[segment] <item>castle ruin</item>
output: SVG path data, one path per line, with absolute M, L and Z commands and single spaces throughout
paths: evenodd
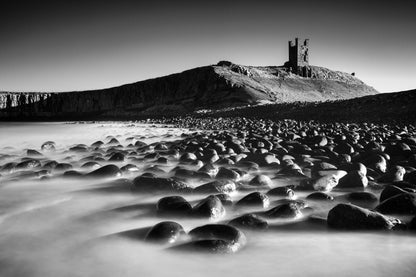
M 295 41 L 291 40 L 288 45 L 289 47 L 289 61 L 285 65 L 289 70 L 291 72 L 300 76 L 305 77 L 312 77 L 312 70 L 309 66 L 309 39 L 303 39 L 295 38 Z

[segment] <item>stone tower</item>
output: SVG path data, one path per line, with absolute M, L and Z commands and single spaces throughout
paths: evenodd
M 303 39 L 303 40 L 296 37 L 294 41 L 289 41 L 289 60 L 287 66 L 290 68 L 291 72 L 299 75 L 305 77 L 311 77 L 311 69 L 309 66 L 309 39 Z

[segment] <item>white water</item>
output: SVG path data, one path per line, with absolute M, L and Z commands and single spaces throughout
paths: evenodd
M 107 192 L 95 189 L 106 181 L 86 181 L 57 179 L 45 180 L 27 180 L 8 182 L 4 175 L 0 180 L 0 276 L 169 276 L 361 276 L 416 276 L 416 236 L 411 234 L 387 233 L 332 232 L 316 230 L 280 230 L 273 228 L 266 232 L 245 232 L 249 242 L 245 248 L 233 255 L 214 255 L 181 253 L 167 250 L 163 247 L 109 235 L 134 228 L 147 227 L 166 219 L 154 217 L 151 210 L 158 197 L 146 197 L 125 192 Z M 0 152 L 22 156 L 25 148 L 39 149 L 43 142 L 50 140 L 57 142 L 58 150 L 53 158 L 62 161 L 67 155 L 60 151 L 74 144 L 83 143 L 88 145 L 97 140 L 104 140 L 109 135 L 116 136 L 123 145 L 127 145 L 125 138 L 132 136 L 144 136 L 146 142 L 175 139 L 185 130 L 162 128 L 149 128 L 145 125 L 118 123 L 92 124 L 34 123 L 0 123 Z M 186 219 L 176 219 L 187 230 L 206 223 L 202 220 Z M 145 206 L 133 210 L 117 208 L 150 203 L 150 210 Z M 238 211 L 227 210 L 227 219 L 233 217 Z M 196 200 L 199 196 L 191 196 L 187 200 Z M 11 145 L 14 149 L 4 148 Z M 80 157 L 73 157 L 74 162 Z M 0 160 L 0 165 L 7 162 Z M 168 133 L 173 136 L 164 137 Z M 238 199 L 240 194 L 233 197 Z

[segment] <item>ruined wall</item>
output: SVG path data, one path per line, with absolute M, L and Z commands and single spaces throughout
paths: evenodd
M 291 69 L 292 73 L 294 73 L 304 77 L 311 77 L 312 73 L 310 72 L 309 63 L 309 39 L 301 39 L 297 38 L 293 41 L 289 41 L 289 60 L 288 65 Z

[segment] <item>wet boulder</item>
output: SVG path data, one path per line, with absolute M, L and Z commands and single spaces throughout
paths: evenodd
M 378 201 L 378 200 L 377 196 L 373 193 L 369 192 L 363 192 L 357 191 L 359 192 L 352 192 L 347 195 L 347 199 L 353 202 L 361 202 L 374 203 Z
M 214 195 L 211 195 L 206 198 L 200 201 L 193 209 L 193 215 L 197 217 L 202 217 L 212 219 L 217 219 L 223 217 L 225 214 L 225 209 L 220 199 Z
M 211 253 L 233 253 L 241 249 L 246 243 L 246 238 L 244 234 L 238 229 L 234 227 L 229 225 L 219 224 L 208 224 L 203 226 L 197 227 L 193 229 L 189 232 L 189 236 L 191 236 L 192 240 L 191 242 L 175 247 L 176 250 L 194 250 L 206 252 Z
M 302 215 L 302 211 L 301 211 L 303 207 L 296 202 L 291 202 L 283 204 L 282 204 L 275 207 L 269 210 L 264 213 L 264 216 L 271 218 L 294 218 L 298 217 Z
M 334 199 L 334 197 L 323 192 L 315 192 L 310 194 L 305 198 L 309 200 L 322 201 L 333 201 Z
M 270 202 L 269 198 L 266 194 L 259 192 L 253 192 L 245 196 L 236 203 L 237 206 L 254 206 L 263 208 L 267 208 L 269 206 Z
M 248 229 L 262 230 L 268 228 L 268 222 L 264 220 L 254 214 L 246 214 L 241 216 L 240 216 L 231 220 L 228 224 L 239 228 Z
M 109 161 L 124 161 L 125 157 L 125 155 L 119 152 L 115 152 L 117 153 L 112 154 L 109 159 Z
M 35 159 L 29 159 L 24 161 L 23 161 L 15 165 L 14 168 L 17 170 L 23 170 L 32 169 L 36 168 L 41 167 L 41 162 Z
M 401 166 L 394 166 L 390 168 L 389 169 L 389 170 L 378 179 L 378 181 L 383 183 L 396 182 L 403 181 L 404 175 L 406 174 L 406 170 Z
M 133 181 L 133 190 L 139 192 L 145 192 L 149 193 L 160 192 L 192 192 L 192 188 L 187 184 L 181 181 L 171 178 L 163 178 L 147 176 L 138 176 Z
M 119 177 L 121 176 L 121 172 L 119 168 L 117 166 L 110 164 L 111 165 L 106 165 L 99 168 L 87 174 L 86 177 L 102 178 L 115 177 Z
M 277 187 L 272 189 L 267 192 L 267 195 L 272 196 L 281 196 L 286 197 L 290 199 L 291 199 L 295 197 L 295 193 L 291 188 L 285 187 Z
M 406 193 L 409 192 L 405 190 L 393 185 L 387 185 L 382 191 L 380 195 L 380 202 L 382 202 L 386 200 L 387 199 L 400 194 Z
M 367 178 L 362 172 L 358 171 L 352 171 L 340 179 L 337 188 L 363 188 L 367 187 L 368 183 L 368 179 Z
M 185 234 L 183 227 L 179 224 L 175 222 L 171 221 L 165 221 L 157 224 L 152 227 L 148 232 L 145 237 L 145 241 L 149 242 L 160 243 L 173 243 L 177 241 L 180 237 L 181 236 Z
M 400 224 L 400 221 L 385 216 L 377 212 L 374 212 L 367 209 L 362 208 L 352 204 L 339 204 L 331 209 L 328 214 L 327 221 L 328 227 L 336 229 L 359 230 L 366 229 L 364 230 L 386 229 L 392 229 L 395 225 Z
M 236 185 L 233 181 L 229 180 L 215 180 L 217 181 L 210 182 L 199 186 L 194 189 L 195 194 L 196 193 L 207 193 L 211 194 L 216 193 L 231 193 L 235 191 L 236 191 Z
M 181 196 L 167 196 L 169 197 L 164 197 L 160 199 L 157 203 L 157 214 L 160 215 L 167 216 L 165 215 L 183 216 L 188 215 L 192 212 L 192 207 L 190 203 L 185 199 Z
M 398 214 L 402 215 L 411 214 L 416 214 L 416 194 L 406 192 L 406 193 L 399 194 L 392 197 L 388 198 L 379 204 L 375 209 L 375 210 L 384 214 Z
M 270 188 L 272 185 L 272 180 L 266 175 L 256 175 L 255 177 L 250 180 L 249 185 L 252 186 L 261 187 Z
M 232 199 L 230 195 L 225 193 L 222 193 L 214 195 L 219 199 L 224 206 L 230 205 L 234 204 L 233 203 Z
M 236 180 L 240 178 L 240 174 L 239 174 L 235 171 L 234 170 L 223 167 L 220 167 L 218 172 L 216 176 L 216 178 L 221 179 L 225 179 Z
M 28 156 L 36 157 L 37 155 L 37 157 L 42 156 L 42 154 L 36 150 L 32 149 L 27 149 L 26 154 Z
M 41 150 L 44 151 L 48 151 L 50 152 L 55 151 L 56 147 L 55 142 L 51 141 L 46 141 L 48 142 L 44 142 L 41 146 Z

